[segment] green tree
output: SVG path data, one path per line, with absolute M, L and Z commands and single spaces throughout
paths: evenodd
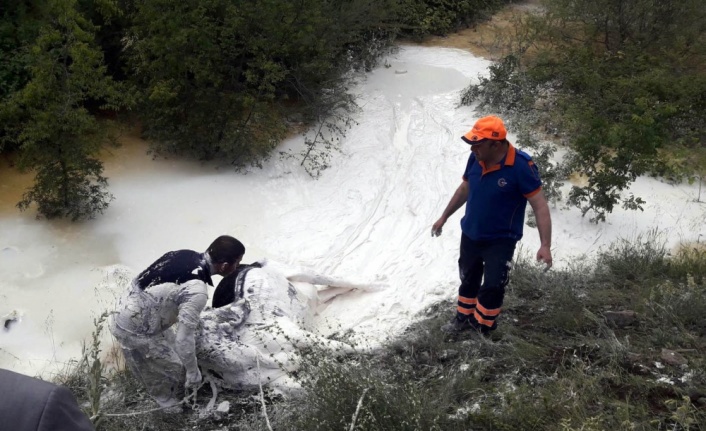
M 27 56 L 24 48 L 34 41 L 41 25 L 41 8 L 32 1 L 0 0 L 0 116 L 0 124 L 11 123 L 17 120 L 7 109 L 3 109 L 11 95 L 23 87 L 30 78 L 28 71 Z M 16 144 L 2 127 L 0 127 L 0 153 L 16 150 Z
M 260 23 L 275 18 L 267 16 L 265 4 L 262 16 L 250 14 L 236 2 L 224 0 L 189 0 L 182 2 L 163 0 L 147 0 L 136 5 L 131 32 L 126 47 L 130 57 L 129 63 L 136 82 L 143 93 L 141 108 L 145 136 L 154 139 L 154 150 L 161 154 L 181 154 L 205 160 L 220 158 L 237 165 L 260 162 L 284 135 L 283 122 L 277 111 L 271 108 L 275 84 L 282 80 L 284 70 L 275 60 L 276 42 L 260 35 L 256 30 Z M 253 2 L 249 9 L 257 9 Z
M 96 156 L 108 139 L 106 128 L 84 107 L 88 101 L 103 101 L 106 107 L 116 108 L 121 98 L 117 85 L 106 75 L 102 52 L 96 47 L 94 37 L 95 27 L 80 14 L 76 0 L 50 0 L 46 5 L 45 23 L 36 40 L 27 52 L 30 79 L 22 89 L 12 94 L 3 110 L 5 115 L 14 117 L 18 121 L 6 125 L 6 132 L 19 147 L 18 167 L 36 172 L 35 184 L 24 195 L 18 206 L 23 211 L 36 202 L 39 215 L 49 218 L 68 217 L 74 220 L 89 218 L 104 211 L 112 197 L 106 190 L 107 180 L 102 176 L 103 166 Z
M 683 171 L 677 167 L 665 164 L 663 156 L 681 147 L 703 147 L 706 127 L 701 119 L 706 117 L 706 17 L 706 4 L 696 0 L 661 2 L 649 0 L 603 0 L 596 2 L 585 0 L 565 1 L 549 0 L 545 2 L 545 12 L 520 24 L 529 30 L 517 33 L 527 35 L 528 40 L 515 43 L 516 50 L 491 70 L 491 75 L 466 92 L 464 102 L 481 104 L 512 117 L 521 117 L 536 129 L 557 135 L 572 150 L 565 169 L 587 178 L 588 185 L 573 185 L 568 200 L 594 221 L 603 221 L 618 203 L 629 209 L 641 209 L 644 202 L 639 196 L 625 195 L 625 191 L 638 176 L 648 173 L 673 174 Z
M 320 40 L 317 50 L 306 56 L 291 56 L 286 60 L 288 73 L 282 87 L 282 99 L 293 100 L 305 123 L 315 125 L 305 135 L 305 145 L 301 152 L 287 156 L 297 158 L 306 171 L 313 177 L 318 177 L 329 165 L 332 153 L 340 150 L 340 141 L 355 122 L 352 115 L 358 110 L 354 98 L 348 90 L 358 76 L 356 72 L 368 72 L 375 66 L 382 55 L 390 51 L 397 32 L 395 21 L 397 15 L 396 4 L 392 2 L 379 2 L 373 5 L 364 0 L 353 0 L 340 2 L 314 2 L 321 11 L 314 38 Z
M 336 2 L 309 0 L 286 2 L 271 0 L 189 0 L 177 3 L 165 0 L 147 0 L 136 5 L 131 32 L 127 42 L 131 69 L 138 87 L 143 91 L 142 115 L 145 135 L 155 140 L 155 150 L 162 154 L 179 153 L 205 160 L 218 159 L 240 166 L 259 163 L 287 133 L 288 118 L 296 117 L 297 122 L 314 123 L 354 108 L 347 90 L 351 70 L 357 67 L 369 68 L 389 44 L 391 31 L 384 28 L 391 26 L 390 0 L 375 3 L 359 0 Z
M 473 23 L 490 17 L 492 13 L 505 4 L 513 2 L 511 0 L 399 0 L 398 19 L 401 25 L 403 35 L 417 39 L 422 39 L 430 35 L 445 35 L 464 27 L 468 27 Z

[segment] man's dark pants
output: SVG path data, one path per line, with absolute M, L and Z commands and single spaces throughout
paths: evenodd
M 472 240 L 463 233 L 460 246 L 459 269 L 461 282 L 457 310 L 457 318 L 462 321 L 468 319 L 471 325 L 484 332 L 495 329 L 497 325 L 496 321 L 502 305 L 506 286 L 509 281 L 509 274 L 516 244 L 515 240 L 510 238 L 478 241 Z

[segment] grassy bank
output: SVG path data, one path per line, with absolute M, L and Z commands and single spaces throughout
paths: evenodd
M 268 419 L 274 430 L 470 430 L 706 430 L 706 248 L 695 243 L 670 254 L 655 235 L 616 243 L 594 258 L 575 262 L 571 268 L 543 272 L 530 262 L 516 262 L 499 327 L 488 339 L 467 332 L 458 336 L 446 336 L 438 328 L 447 321 L 453 308 L 452 302 L 436 304 L 378 354 L 333 358 L 319 351 L 307 351 L 297 376 L 305 390 L 301 396 L 286 399 L 264 392 L 268 417 L 264 416 L 259 393 L 222 392 L 218 400 L 232 403 L 228 414 L 199 415 L 198 409 L 175 415 L 162 412 L 132 414 L 157 407 L 126 372 L 102 379 L 101 404 L 91 403 L 96 393 L 88 368 L 66 380 L 89 413 L 100 412 L 99 430 L 162 430 L 197 429 L 268 430 Z M 196 401 L 204 407 L 211 395 L 209 388 L 202 388 Z

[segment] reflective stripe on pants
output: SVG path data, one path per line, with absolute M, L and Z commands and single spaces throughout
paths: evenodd
M 514 239 L 501 239 L 485 241 L 474 241 L 462 234 L 459 262 L 459 273 L 461 281 L 457 306 L 457 318 L 462 319 L 469 319 L 483 329 L 494 329 L 497 325 L 496 320 L 500 313 L 505 291 L 505 287 L 509 281 L 509 276 L 516 243 Z

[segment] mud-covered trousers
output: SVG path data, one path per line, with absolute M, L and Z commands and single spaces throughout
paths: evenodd
M 169 328 L 161 333 L 149 336 L 137 335 L 122 329 L 111 320 L 110 325 L 111 334 L 115 337 L 122 349 L 127 367 L 135 378 L 144 384 L 148 392 L 162 408 L 177 405 L 184 396 L 185 370 L 175 350 L 175 332 L 173 328 Z
M 457 305 L 457 319 L 462 320 L 469 320 L 471 325 L 484 332 L 497 328 L 496 320 L 500 313 L 505 291 L 505 287 L 508 283 L 516 241 L 508 238 L 491 240 L 473 241 L 463 233 L 460 248 L 460 256 L 458 262 L 461 282 Z

